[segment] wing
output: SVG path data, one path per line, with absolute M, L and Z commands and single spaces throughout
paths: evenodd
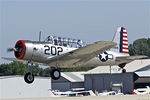
M 116 60 L 118 63 L 118 64 L 125 63 L 129 63 L 135 60 L 147 58 L 147 56 L 146 56 L 140 55 L 142 56 L 127 56 L 117 57 Z
M 56 65 L 57 60 L 59 65 L 61 67 L 68 67 L 77 66 L 84 65 L 84 63 L 95 57 L 99 54 L 117 45 L 116 44 L 116 43 L 108 41 L 99 41 L 97 42 L 96 42 L 92 44 L 90 44 L 86 46 L 70 52 L 64 54 L 51 58 L 48 59 L 45 63 L 49 65 L 49 66 Z

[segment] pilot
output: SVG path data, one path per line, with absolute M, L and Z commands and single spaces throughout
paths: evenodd
M 78 40 L 77 44 L 79 48 L 83 47 L 83 41 L 82 40 Z
M 48 36 L 48 40 L 46 40 L 52 44 L 53 44 L 53 36 Z
M 58 45 L 58 39 L 55 35 L 54 40 L 54 45 Z
M 62 46 L 62 41 L 61 37 L 58 37 L 58 45 L 61 46 Z

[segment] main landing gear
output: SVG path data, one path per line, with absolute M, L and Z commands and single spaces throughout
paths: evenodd
M 54 80 L 58 80 L 60 78 L 61 74 L 59 69 L 57 68 L 53 68 L 50 73 L 52 79 Z
M 24 77 L 25 82 L 29 84 L 33 83 L 34 79 L 34 75 L 30 72 L 29 72 L 25 74 Z
M 24 75 L 24 81 L 29 84 L 33 83 L 34 79 L 34 76 L 32 72 L 33 64 L 32 62 L 28 62 L 29 72 Z M 58 66 L 55 67 L 57 68 L 52 68 L 51 72 L 50 73 L 52 79 L 54 80 L 58 80 L 61 76 L 60 69 L 59 71 Z
M 24 81 L 29 84 L 33 83 L 34 79 L 34 76 L 32 72 L 33 64 L 32 62 L 28 62 L 28 66 L 30 71 L 24 75 Z
M 58 58 L 56 62 L 56 67 L 52 67 L 50 74 L 52 79 L 54 80 L 58 80 L 61 76 L 61 75 L 58 65 L 59 67 L 58 62 Z

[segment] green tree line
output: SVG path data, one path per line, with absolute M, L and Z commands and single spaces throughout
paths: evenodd
M 29 71 L 29 69 L 27 65 L 28 64 L 24 64 L 19 62 L 12 62 L 8 64 L 1 64 L 0 67 L 0 76 L 16 75 L 23 75 Z M 144 39 L 139 39 L 134 41 L 132 45 L 131 43 L 129 46 L 129 51 L 130 55 L 145 55 L 149 57 L 150 59 L 150 38 L 147 39 L 143 38 Z M 33 72 L 35 76 L 49 77 L 50 75 L 50 71 L 52 71 L 48 68 L 43 69 L 36 65 L 37 66 L 33 66 Z M 67 72 L 82 71 L 86 71 L 92 69 L 92 67 L 75 67 L 71 68 L 62 68 L 60 69 L 62 73 L 63 72 Z
M 4 76 L 15 75 L 25 75 L 25 72 L 26 74 L 29 70 L 28 65 L 26 64 L 24 64 L 20 62 L 12 61 L 14 62 L 12 62 L 9 64 L 1 64 L 0 67 L 0 76 Z M 35 76 L 48 77 L 50 76 L 50 73 L 51 69 L 49 68 L 45 68 L 45 69 L 38 67 L 40 66 L 34 65 L 33 64 L 33 68 L 32 71 Z M 74 67 L 72 68 L 60 68 L 61 72 L 69 72 L 84 71 L 88 71 L 88 70 L 93 68 L 91 67 Z
M 129 47 L 129 51 L 130 55 L 144 55 L 149 57 L 150 59 L 150 38 L 147 39 L 143 38 L 142 39 L 138 39 L 133 42 L 133 44 L 130 44 Z

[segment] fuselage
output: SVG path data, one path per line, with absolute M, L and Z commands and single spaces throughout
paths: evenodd
M 29 66 L 30 70 L 29 72 L 25 74 L 24 79 L 26 83 L 31 84 L 34 80 L 34 76 L 32 72 L 32 67 L 33 63 L 36 63 L 51 66 L 49 67 L 56 66 L 50 70 L 50 75 L 52 79 L 57 80 L 59 79 L 61 75 L 60 70 L 58 67 L 74 67 L 78 66 L 85 67 L 87 66 L 94 67 L 105 65 L 118 65 L 121 69 L 122 67 L 122 72 L 127 72 L 125 71 L 127 70 L 123 69 L 125 65 L 128 61 L 125 60 L 127 57 L 124 56 L 129 56 L 127 33 L 126 29 L 124 27 L 120 27 L 116 29 L 118 30 L 117 31 L 112 41 L 98 41 L 93 43 L 86 46 L 84 42 L 80 39 L 74 39 L 70 38 L 53 36 L 49 36 L 43 41 L 37 41 L 21 40 L 17 41 L 15 47 L 13 48 L 8 48 L 7 52 L 8 51 L 14 51 L 14 54 L 17 59 L 22 62 L 27 61 L 27 63 L 32 65 Z
M 17 50 L 19 51 L 15 51 L 15 54 L 16 58 L 24 60 L 30 61 L 30 60 L 35 62 L 42 63 L 46 65 L 53 66 L 57 65 L 56 64 L 54 65 L 50 63 L 46 62 L 50 59 L 54 57 L 56 57 L 63 54 L 73 51 L 80 48 L 74 47 L 73 47 L 65 45 L 66 46 L 60 45 L 55 45 L 48 42 L 41 42 L 31 41 L 23 40 L 19 40 L 16 44 L 15 48 L 19 49 Z M 100 54 L 88 61 L 83 65 L 89 66 L 93 66 L 93 67 L 97 66 L 106 65 L 114 65 L 119 63 L 116 61 L 116 57 L 126 56 L 128 56 L 121 53 L 119 53 L 112 51 L 106 51 L 102 54 Z M 63 67 L 70 67 L 68 66 L 60 66 Z M 58 62 L 59 64 L 59 61 Z

